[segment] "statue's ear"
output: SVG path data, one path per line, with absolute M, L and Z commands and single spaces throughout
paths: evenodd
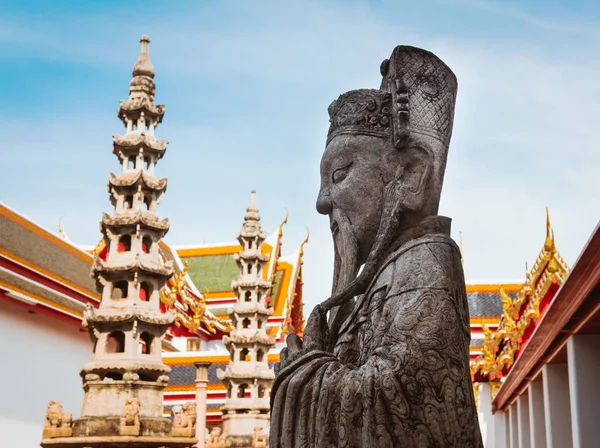
M 402 152 L 401 157 L 401 161 L 396 179 L 398 183 L 398 193 L 405 208 L 409 210 L 417 211 L 423 208 L 425 198 L 423 194 L 429 183 L 432 162 L 430 154 L 425 150 L 417 146 L 410 146 L 399 150 Z

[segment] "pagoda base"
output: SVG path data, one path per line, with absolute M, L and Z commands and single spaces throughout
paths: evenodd
M 171 437 L 172 426 L 172 422 L 169 418 L 159 417 L 150 417 L 140 416 L 138 434 L 122 434 L 121 427 L 121 417 L 117 416 L 93 416 L 89 417 L 81 417 L 73 422 L 73 438 L 104 437 L 110 437 L 118 435 L 138 437 L 140 436 L 149 437 Z M 134 426 L 124 427 L 133 431 Z
M 228 447 L 243 448 L 249 448 L 253 447 L 253 441 L 256 428 L 260 428 L 263 435 L 268 435 L 269 431 L 269 414 L 256 411 L 241 413 L 229 410 L 223 416 L 223 433 L 225 436 Z
M 91 437 L 67 437 L 43 439 L 41 445 L 43 448 L 75 448 L 79 447 L 86 448 L 188 448 L 193 446 L 198 442 L 195 438 L 148 436 L 93 436 Z

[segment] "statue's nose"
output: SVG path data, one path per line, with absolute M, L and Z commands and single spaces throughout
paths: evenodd
M 332 206 L 330 197 L 322 192 L 320 192 L 318 197 L 317 200 L 316 206 L 318 213 L 325 215 L 331 214 Z

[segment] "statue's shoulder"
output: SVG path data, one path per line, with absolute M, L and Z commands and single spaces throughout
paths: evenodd
M 462 275 L 462 266 L 460 260 L 460 252 L 455 242 L 448 236 L 440 234 L 432 234 L 418 238 L 406 244 L 393 254 L 389 263 L 382 271 L 389 285 L 388 290 L 388 295 L 400 294 L 409 290 L 433 288 L 455 288 L 458 282 L 464 282 Z

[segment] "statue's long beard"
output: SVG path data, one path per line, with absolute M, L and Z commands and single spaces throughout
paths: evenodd
M 397 249 L 397 240 L 398 234 L 403 225 L 403 220 L 407 218 L 407 210 L 403 209 L 402 203 L 399 192 L 400 186 L 399 182 L 391 182 L 385 187 L 384 196 L 384 207 L 377 236 L 360 275 L 357 275 L 359 266 L 357 260 L 358 246 L 349 221 L 346 238 L 341 236 L 343 218 L 338 222 L 340 242 L 335 241 L 336 251 L 336 258 L 340 253 L 340 260 L 336 262 L 334 276 L 334 288 L 332 296 L 321 304 L 321 308 L 326 312 L 331 311 L 329 320 L 330 326 L 331 343 L 335 344 L 339 327 L 345 318 L 343 314 L 351 313 L 355 297 L 365 292 L 374 277 L 381 264 L 388 255 Z M 336 315 L 332 317 L 335 309 Z
M 335 255 L 334 262 L 334 270 L 332 290 L 332 296 L 336 295 L 347 288 L 357 276 L 359 268 L 358 257 L 358 241 L 349 219 L 344 213 L 336 209 L 332 214 L 332 223 L 335 227 L 333 238 Z M 352 297 L 351 299 L 338 306 L 331 308 L 328 320 L 331 334 L 336 334 L 342 322 L 346 319 L 353 309 L 354 301 Z

